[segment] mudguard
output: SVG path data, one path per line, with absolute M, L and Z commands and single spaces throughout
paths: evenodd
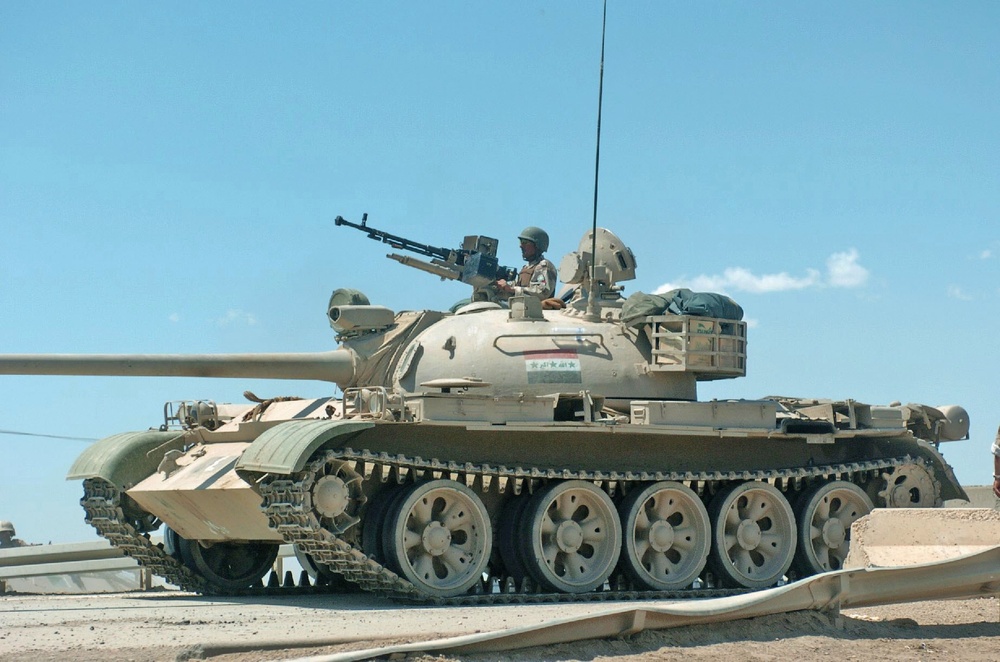
M 167 450 L 183 448 L 184 432 L 168 431 L 146 430 L 147 431 L 119 433 L 99 440 L 90 446 L 76 459 L 67 476 L 67 480 L 83 480 L 91 478 L 101 478 L 110 482 L 122 490 L 128 489 L 155 472 Z
M 885 439 L 875 439 L 880 448 L 881 456 L 892 457 L 908 456 L 920 459 L 933 469 L 934 473 L 940 484 L 940 498 L 944 501 L 956 499 L 969 501 L 969 497 L 958 481 L 952 468 L 932 443 L 918 437 L 907 431 L 898 436 Z
M 237 472 L 288 474 L 302 470 L 311 455 L 319 448 L 331 440 L 343 437 L 347 438 L 358 432 L 374 427 L 374 423 L 367 421 L 302 420 L 285 422 L 269 429 L 260 435 L 242 454 L 235 467 Z
M 937 475 L 941 482 L 941 497 L 944 501 L 956 499 L 970 501 L 969 497 L 955 476 L 953 468 L 948 464 L 933 444 L 917 437 L 917 454 L 930 462 L 937 470 Z

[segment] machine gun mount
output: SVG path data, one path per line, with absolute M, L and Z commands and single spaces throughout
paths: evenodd
M 395 249 L 408 251 L 432 258 L 429 262 L 391 252 L 387 257 L 403 264 L 438 276 L 444 280 L 457 280 L 474 287 L 473 300 L 488 300 L 492 298 L 492 286 L 499 279 L 516 280 L 518 269 L 499 265 L 496 255 L 499 240 L 485 236 L 471 235 L 465 237 L 461 248 L 451 249 L 429 245 L 367 226 L 367 213 L 364 213 L 360 224 L 349 221 L 340 216 L 335 217 L 335 225 L 354 228 L 365 232 L 369 238 L 385 243 Z

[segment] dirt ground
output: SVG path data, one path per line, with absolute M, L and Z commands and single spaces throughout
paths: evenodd
M 489 654 L 447 655 L 409 655 L 405 659 L 420 662 L 461 660 L 471 662 L 533 661 L 540 660 L 565 661 L 584 660 L 623 662 L 712 660 L 768 661 L 807 660 L 880 660 L 884 661 L 941 660 L 995 662 L 1000 656 L 1000 601 L 989 599 L 917 603 L 849 611 L 834 619 L 815 612 L 798 612 L 710 625 L 644 632 L 627 639 L 597 640 Z M 242 662 L 293 658 L 308 655 L 322 655 L 359 646 L 275 652 L 266 655 L 250 654 L 228 655 L 212 658 L 221 662 Z
M 429 609 L 386 605 L 374 598 L 356 597 L 338 602 L 312 596 L 293 603 L 216 602 L 192 596 L 117 596 L 5 596 L 0 599 L 0 660 L 136 662 L 204 659 L 227 662 L 284 660 L 538 623 L 594 608 L 584 605 L 571 605 Z M 913 603 L 844 611 L 838 619 L 814 612 L 799 612 L 717 624 L 644 632 L 628 638 L 597 640 L 489 654 L 447 655 L 411 654 L 405 659 L 491 662 L 503 660 L 605 660 L 610 661 L 689 660 L 923 660 L 994 661 L 1000 658 L 1000 601 L 995 596 L 975 599 Z M 307 643 L 339 641 L 336 645 L 317 647 Z
M 644 632 L 627 640 L 585 642 L 490 656 L 466 656 L 464 660 L 609 660 L 634 662 L 652 660 L 738 660 L 742 661 L 799 660 L 931 660 L 990 661 L 1000 659 L 1000 615 L 996 598 L 922 603 L 847 611 L 838 620 L 813 612 L 798 612 L 717 624 Z M 456 659 L 424 656 L 421 660 Z

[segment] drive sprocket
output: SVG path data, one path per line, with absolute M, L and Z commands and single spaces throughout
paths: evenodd
M 914 463 L 908 463 L 897 467 L 890 473 L 881 473 L 881 488 L 878 494 L 887 508 L 923 508 L 940 506 L 942 502 L 940 494 L 940 485 L 935 479 L 931 471 L 922 464 Z

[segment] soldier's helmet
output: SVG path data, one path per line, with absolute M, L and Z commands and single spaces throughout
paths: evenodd
M 11 521 L 0 521 L 0 532 L 10 532 L 11 536 L 17 534 Z
M 549 238 L 547 233 L 540 228 L 533 226 L 529 226 L 523 230 L 518 239 L 530 241 L 535 244 L 539 252 L 543 253 L 548 250 L 549 242 Z

